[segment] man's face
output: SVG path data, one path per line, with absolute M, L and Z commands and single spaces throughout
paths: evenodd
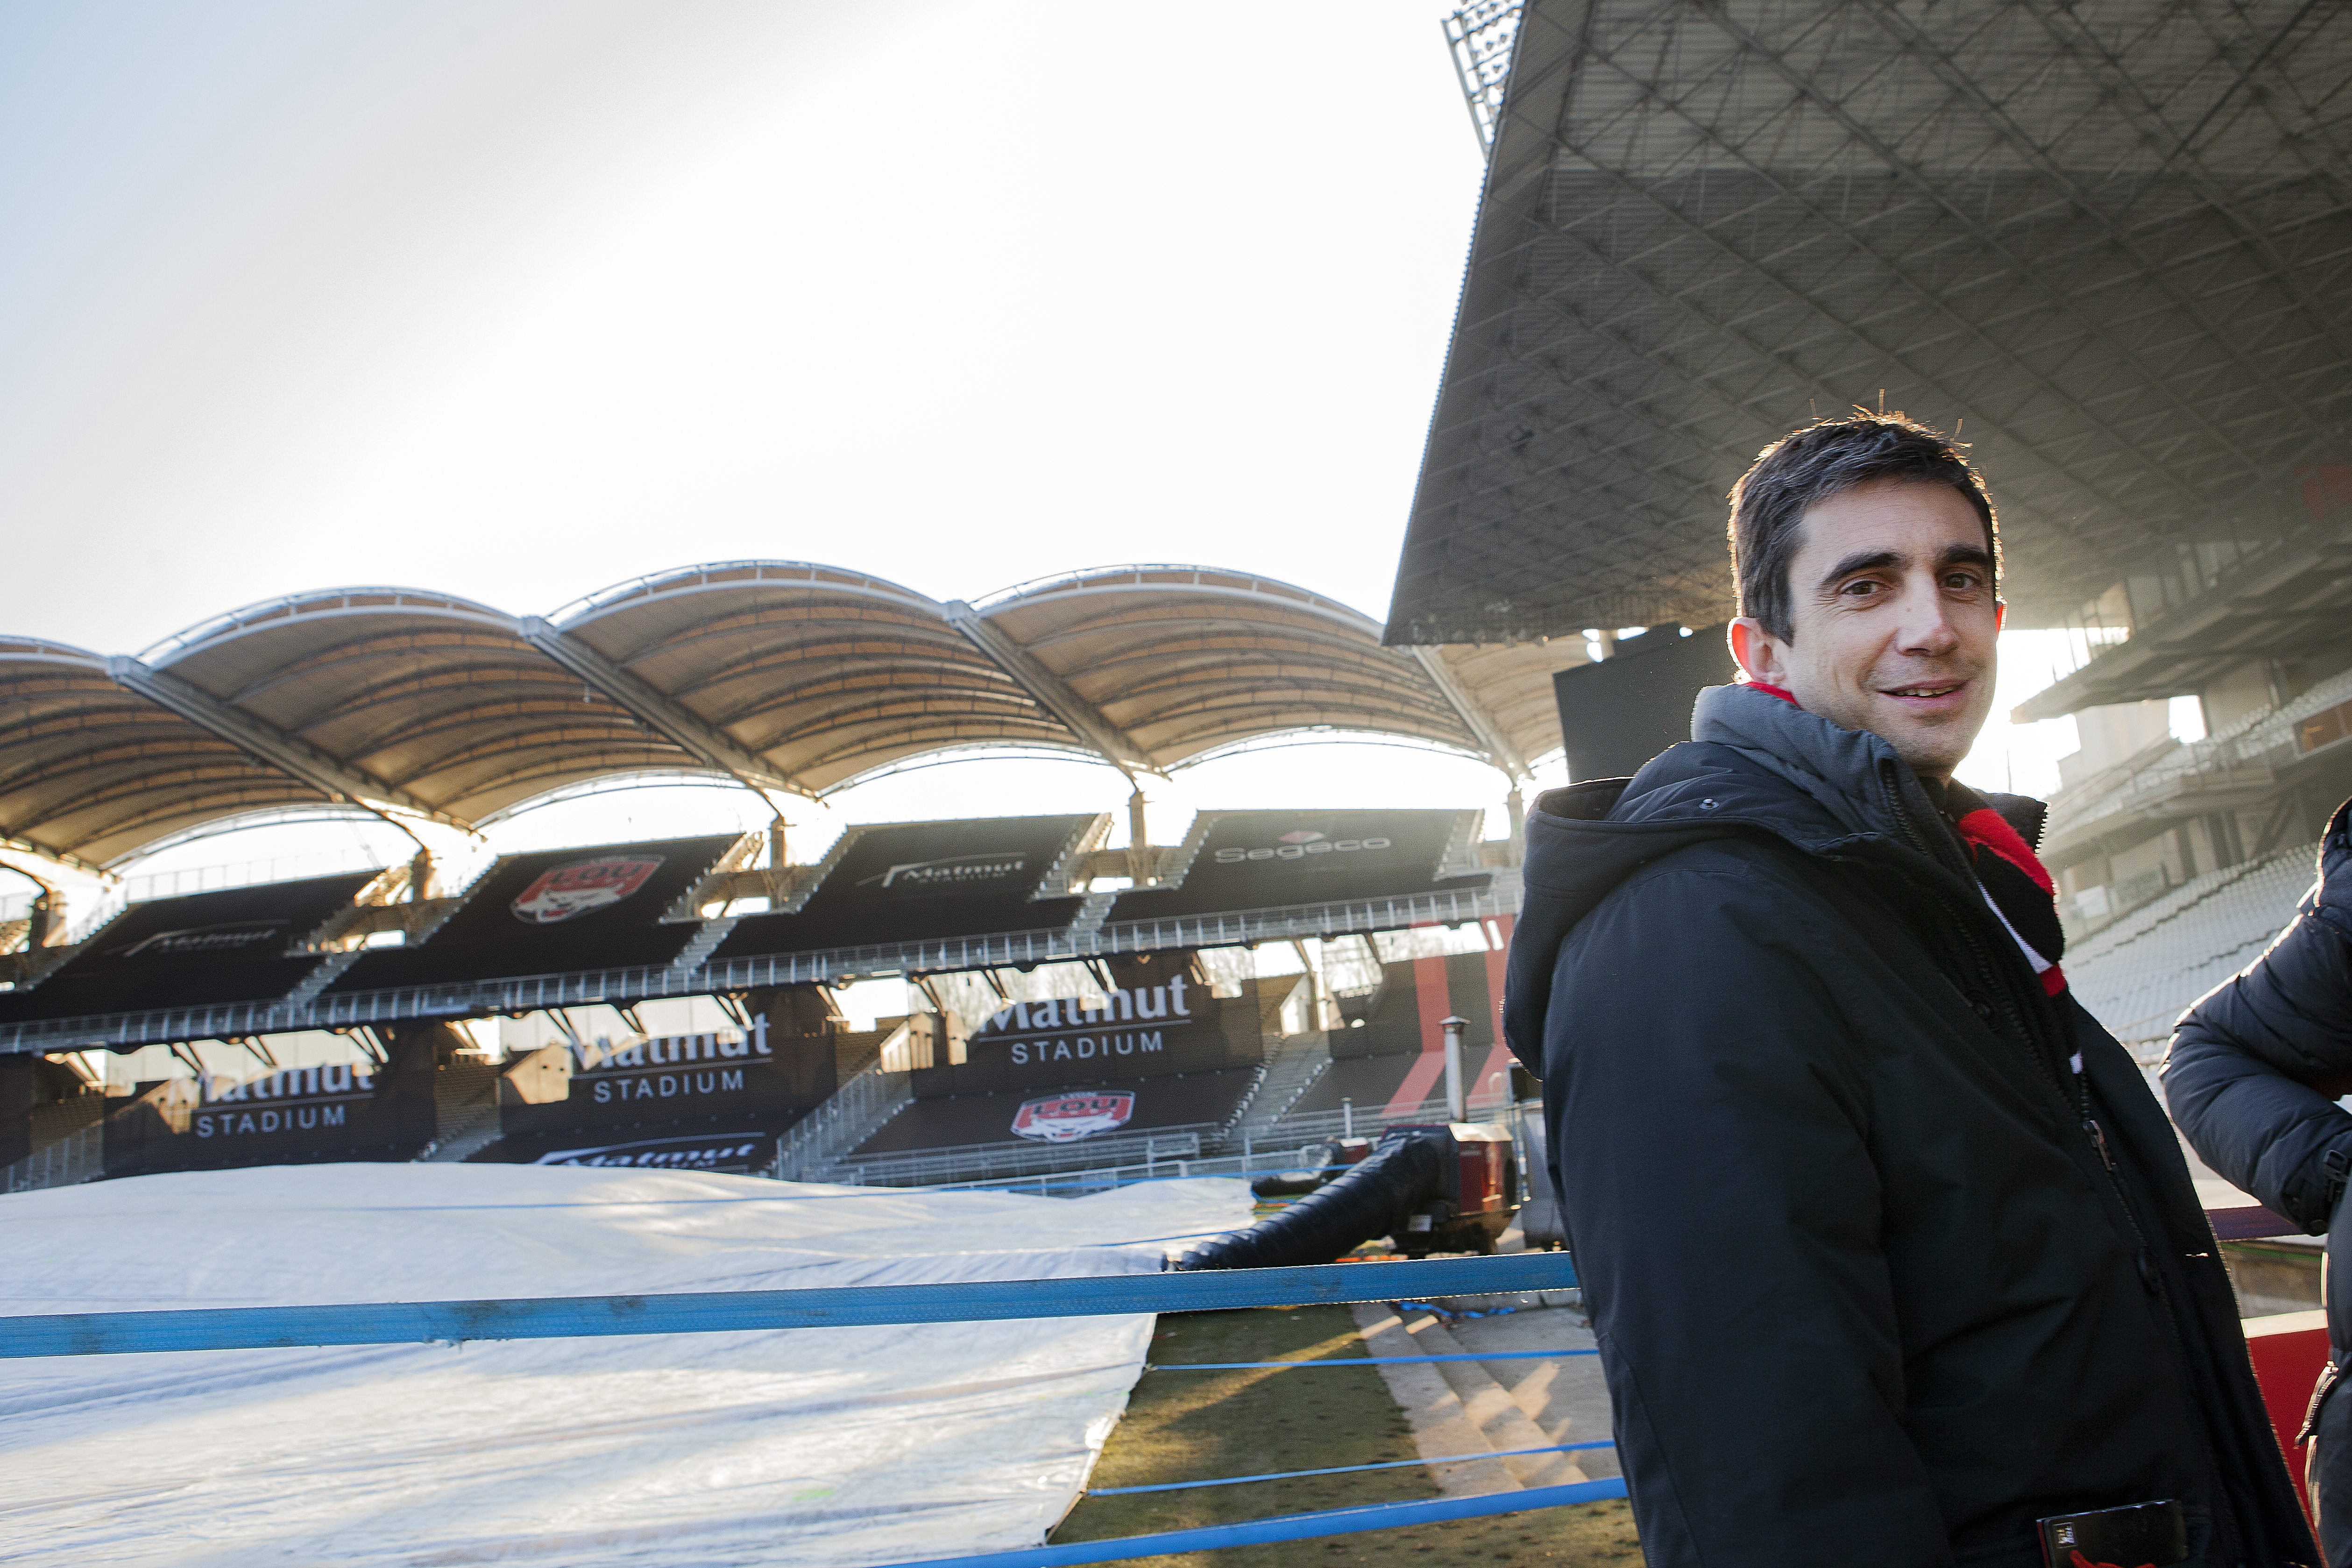
M 1752 679 L 1786 689 L 1807 710 L 1844 728 L 1879 734 L 1922 777 L 1946 779 L 1970 747 L 1988 716 L 1993 695 L 1997 637 L 2004 610 L 1995 595 L 1983 522 L 1968 499 L 1948 485 L 1890 479 L 1858 486 L 1810 507 L 1800 521 L 1800 542 L 1790 572 L 1792 639 L 1783 642 L 1747 617 L 1733 624 L 1733 651 Z

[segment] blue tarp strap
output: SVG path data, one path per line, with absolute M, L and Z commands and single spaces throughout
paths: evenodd
M 0 1318 L 0 1358 L 175 1351 L 530 1339 L 1010 1320 L 1226 1310 L 1569 1289 L 1577 1283 L 1566 1253 L 1542 1252 L 1481 1258 L 927 1285 L 39 1315 Z
M 1146 1363 L 1145 1372 L 1188 1370 L 1226 1370 L 1265 1368 L 1320 1368 L 1392 1364 L 1481 1362 L 1546 1359 L 1599 1354 L 1596 1348 L 1480 1353 L 1454 1353 L 1420 1356 L 1378 1356 L 1307 1360 L 1256 1361 L 1224 1363 Z
M 1601 1501 L 1627 1496 L 1622 1479 L 1612 1479 L 1586 1483 L 1525 1489 L 1469 1498 L 1426 1500 L 1275 1518 L 1241 1523 L 1116 1539 L 882 1565 L 886 1568 L 1054 1568 L 1244 1545 L 1303 1540 Z
M 1129 1487 L 1087 1489 L 1087 1496 L 1098 1497 L 1148 1493 L 1422 1466 L 1469 1462 L 1531 1455 L 1614 1447 L 1614 1440 L 1596 1440 L 1570 1444 L 1427 1458 L 1416 1458 L 1297 1471 Z

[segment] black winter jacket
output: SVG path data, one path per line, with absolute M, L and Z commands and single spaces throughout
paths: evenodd
M 2352 1068 L 2352 802 L 2332 819 L 2322 844 L 2319 880 L 2304 900 L 2297 916 L 2257 963 L 2205 995 L 2179 1020 L 2163 1074 L 2168 1103 L 2189 1142 L 2217 1173 L 2314 1235 L 2326 1233 L 2352 1163 L 2352 1118 L 2331 1097 L 2352 1086 L 2340 1080 Z M 2331 1247 L 2330 1331 L 2340 1363 L 2352 1347 L 2352 1289 L 2345 1289 Z
M 1562 1214 L 1612 1390 L 1620 1450 L 1651 1568 L 2041 1567 L 2035 1519 L 2164 1498 L 2188 1506 L 2197 1564 L 2273 1568 L 2316 1560 L 2253 1381 L 2230 1287 L 2173 1135 L 2131 1058 L 2067 997 L 2050 998 L 1972 879 L 1961 846 L 1891 747 L 1743 686 L 1702 693 L 1691 745 L 1672 747 L 1635 776 L 1548 793 L 1529 820 L 1524 903 L 1509 960 L 1505 1023 L 1513 1049 L 1542 1077 Z

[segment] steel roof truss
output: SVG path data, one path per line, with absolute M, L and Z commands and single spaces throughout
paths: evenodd
M 108 658 L 108 673 L 119 683 L 226 742 L 257 760 L 336 800 L 357 804 L 407 830 L 413 817 L 472 833 L 472 826 L 211 695 L 187 680 L 127 656 Z
M 735 777 L 757 794 L 772 788 L 812 797 L 814 794 L 797 780 L 782 773 L 646 681 L 541 617 L 529 616 L 518 622 L 523 638 L 656 732 L 709 766 Z
M 1132 778 L 1137 773 L 1157 774 L 1161 771 L 1147 751 L 1038 659 L 1028 649 L 967 603 L 957 599 L 944 605 L 944 613 L 952 626 L 1079 739 L 1101 754 L 1110 765 Z

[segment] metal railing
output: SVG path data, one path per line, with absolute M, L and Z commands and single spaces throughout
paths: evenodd
M 999 1178 L 1028 1176 L 1076 1170 L 1096 1164 L 1140 1165 L 1156 1175 L 1190 1173 L 1176 1168 L 1199 1157 L 1204 1134 L 1214 1134 L 1216 1124 L 1201 1124 L 1066 1143 L 1006 1142 L 959 1146 L 838 1162 L 834 1179 L 854 1184 L 911 1186 L 978 1184 Z
M 1490 1258 L 898 1286 L 59 1314 L 0 1318 L 0 1357 L 538 1339 L 1019 1320 L 1300 1306 L 1565 1289 L 1577 1285 L 1567 1254 L 1547 1252 Z M 1260 1541 L 1301 1540 L 1623 1498 L 1625 1482 L 1613 1479 L 1465 1498 L 1443 1498 L 1281 1516 L 1238 1525 L 932 1560 L 927 1568 L 1030 1568 L 1116 1561 Z
M 480 1016 L 825 982 L 849 976 L 967 970 L 1060 962 L 1126 952 L 1237 945 L 1469 922 L 1517 912 L 1520 888 L 1516 870 L 1502 867 L 1481 888 L 1110 924 L 1090 932 L 1078 927 L 740 958 L 688 968 L 646 965 L 323 994 L 315 997 L 93 1016 L 0 1026 L 0 1052 L 39 1052 L 323 1029 L 432 1017 Z
M 1347 1136 L 1374 1136 L 1390 1125 L 1423 1123 L 1447 1121 L 1445 1102 L 1441 1097 L 1391 1111 L 1386 1105 L 1344 1106 L 1336 1110 L 1294 1113 L 1279 1118 L 1260 1135 L 1259 1142 L 1301 1145 Z M 1513 1110 L 1507 1087 L 1500 1092 L 1482 1086 L 1465 1094 L 1465 1110 L 1472 1121 L 1492 1120 Z
M 91 1123 L 0 1170 L 0 1193 L 16 1193 L 84 1183 L 100 1178 L 104 1172 L 102 1123 Z
M 885 1071 L 878 1057 L 810 1113 L 793 1125 L 780 1141 L 778 1158 L 768 1173 L 783 1182 L 829 1180 L 832 1167 L 847 1152 L 867 1139 L 911 1100 L 911 1074 Z

